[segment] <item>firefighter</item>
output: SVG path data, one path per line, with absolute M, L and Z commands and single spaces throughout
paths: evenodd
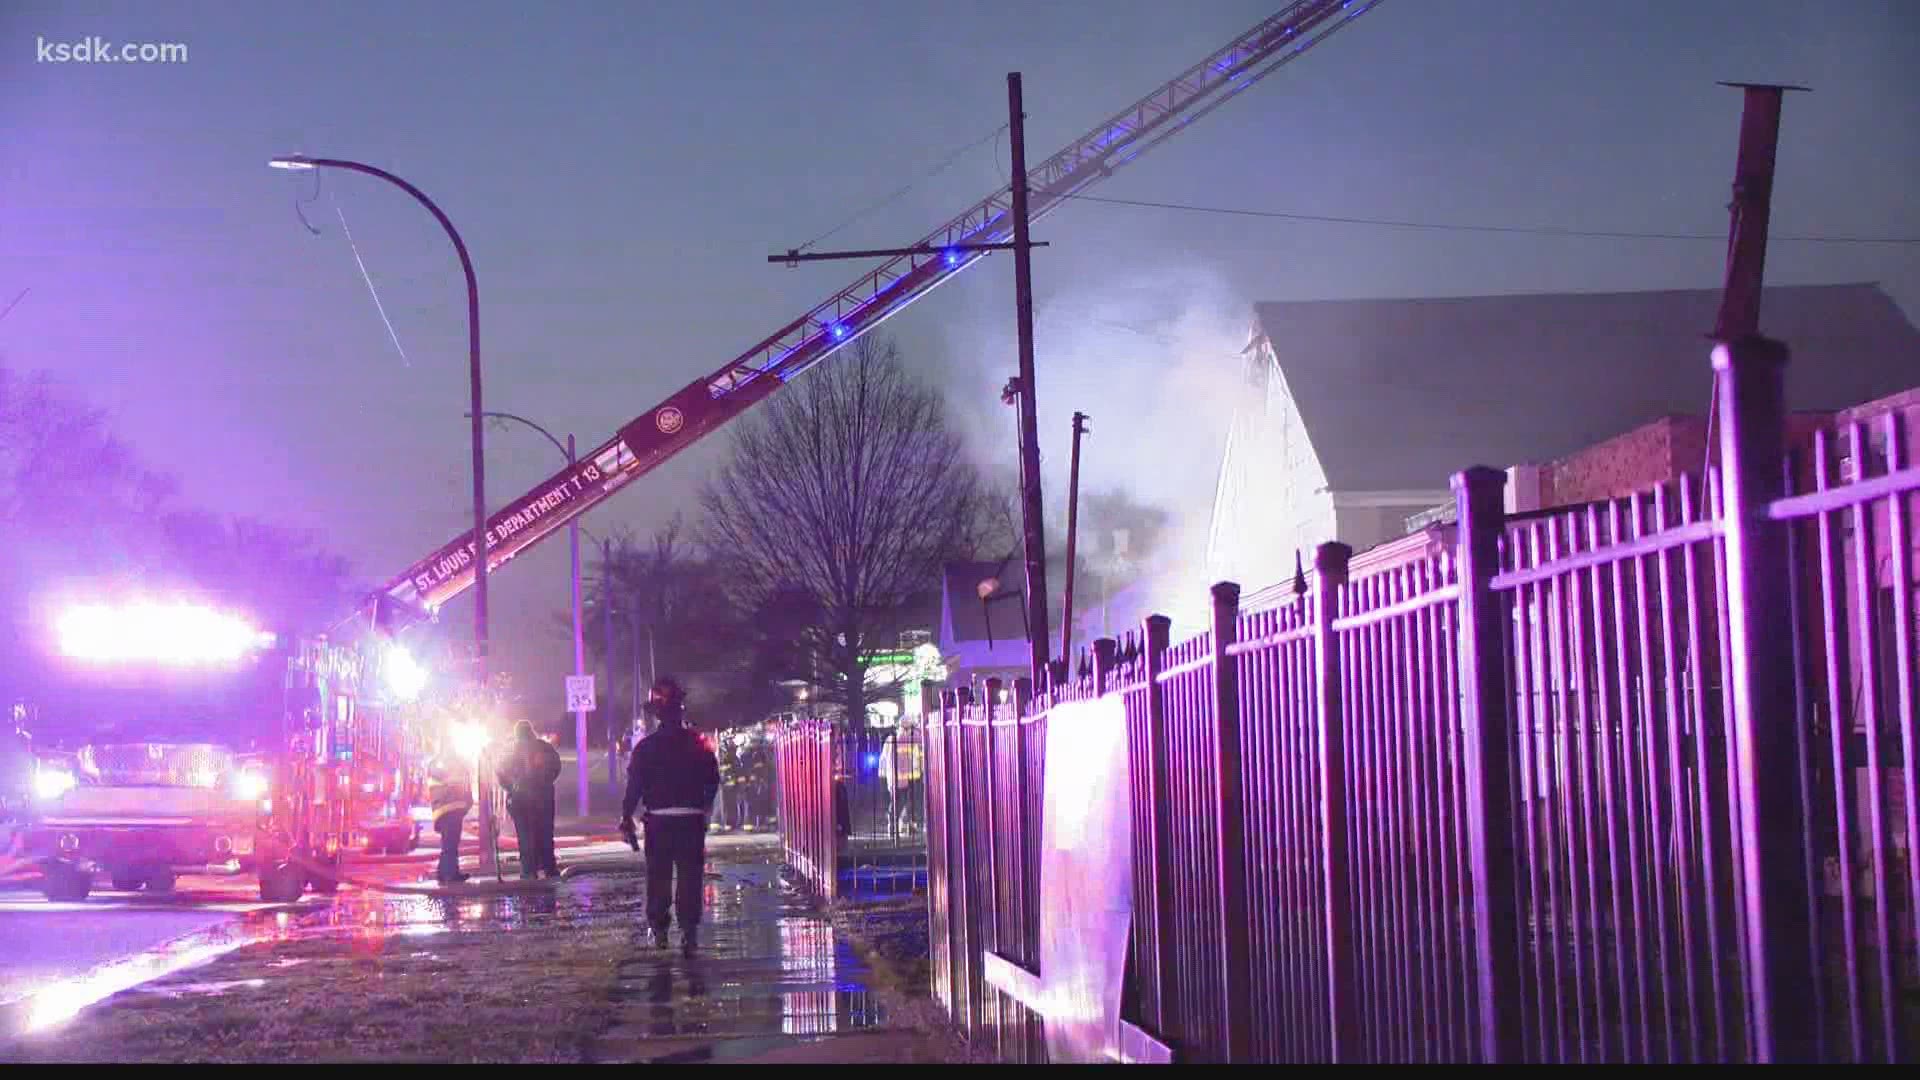
M 471 806 L 471 780 L 462 769 L 443 761 L 433 765 L 429 794 L 435 830 L 440 839 L 441 849 L 436 878 L 441 885 L 457 884 L 470 878 L 459 869 L 459 848 L 463 818 Z
M 17 703 L 10 710 L 4 729 L 0 729 L 0 808 L 17 803 L 19 807 L 24 807 L 31 793 L 35 764 L 31 736 L 26 727 L 26 707 Z
M 844 772 L 837 770 L 833 780 L 832 793 L 835 833 L 839 847 L 844 850 L 850 840 L 852 829 L 849 795 L 848 778 Z
M 538 736 L 530 722 L 521 721 L 516 725 L 514 743 L 497 772 L 497 778 L 507 794 L 509 811 L 519 840 L 522 880 L 558 878 L 559 874 L 554 850 L 555 784 L 563 768 L 557 749 Z
M 6 864 L 24 844 L 24 828 L 30 807 L 35 766 L 31 736 L 26 727 L 26 708 L 17 704 L 10 709 L 4 728 L 0 728 L 0 865 Z
M 696 950 L 702 903 L 707 817 L 719 790 L 720 780 L 716 755 L 685 724 L 685 692 L 673 678 L 663 676 L 651 688 L 648 710 L 659 726 L 633 750 L 620 830 L 630 836 L 634 830 L 633 812 L 644 806 L 646 867 L 648 883 L 647 915 L 655 946 L 665 948 L 672 915 L 678 914 L 684 951 L 690 955 Z

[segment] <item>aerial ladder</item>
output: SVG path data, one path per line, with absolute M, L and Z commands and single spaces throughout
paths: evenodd
M 1011 183 L 979 201 L 914 244 L 915 253 L 891 257 L 711 374 L 695 380 L 619 430 L 617 434 L 491 515 L 484 540 L 489 573 L 753 406 L 985 256 L 977 245 L 1010 243 L 1013 235 Z M 1050 156 L 1029 172 L 1029 219 L 1038 219 L 1175 135 L 1351 23 L 1381 0 L 1297 0 Z M 369 599 L 374 624 L 394 630 L 430 616 L 473 584 L 478 553 L 470 530 L 415 563 Z

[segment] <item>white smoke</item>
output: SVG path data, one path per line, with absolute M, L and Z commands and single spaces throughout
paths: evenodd
M 1118 489 L 1171 515 L 1170 536 L 1152 565 L 1138 567 L 1151 607 L 1186 623 L 1206 600 L 1205 550 L 1222 451 L 1241 390 L 1244 348 L 1252 316 L 1251 305 L 1208 266 L 1189 263 L 1150 270 L 1123 268 L 1081 275 L 1036 306 L 1035 333 L 1043 480 L 1050 526 L 1063 524 L 1070 455 L 1071 415 L 1077 410 L 1091 417 L 1082 447 L 1081 493 Z M 1018 368 L 1011 312 L 983 312 L 948 332 L 948 348 L 956 358 L 954 415 L 980 467 L 1008 474 L 1016 465 L 1016 411 L 1000 403 L 1000 390 Z

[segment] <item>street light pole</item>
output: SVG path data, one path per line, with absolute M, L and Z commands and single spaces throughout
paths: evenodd
M 463 268 L 467 289 L 470 355 L 471 441 L 473 487 L 473 553 L 475 568 L 475 600 L 474 629 L 478 682 L 484 687 L 487 680 L 487 599 L 486 520 L 484 478 L 484 424 L 478 293 L 474 268 L 464 241 L 447 215 L 423 191 L 394 174 L 374 166 L 344 159 L 310 158 L 298 155 L 271 159 L 271 167 L 305 172 L 321 168 L 337 168 L 372 176 L 399 187 L 427 208 L 450 238 Z
M 574 675 L 585 675 L 579 519 L 577 515 L 569 521 L 569 541 L 571 560 L 570 584 L 574 655 Z M 586 710 L 575 710 L 577 815 L 587 817 L 590 809 L 589 775 Z M 577 464 L 575 436 L 570 433 L 563 444 L 559 438 L 541 425 L 520 415 L 497 411 L 483 413 L 486 418 L 517 422 L 541 434 L 562 453 L 571 467 Z
M 595 538 L 588 532 L 587 537 L 600 545 L 602 557 L 603 661 L 605 673 L 606 704 L 601 707 L 603 727 L 608 738 L 607 759 L 608 784 L 614 799 L 619 800 L 623 793 L 618 780 L 618 741 L 612 706 L 614 635 L 612 588 L 610 577 L 612 568 L 612 550 L 610 538 Z
M 569 523 L 571 594 L 575 677 L 585 676 L 585 665 L 579 519 L 577 514 Z M 588 756 L 587 711 L 583 708 L 575 711 L 576 775 L 577 816 L 584 818 L 590 814 L 590 782 Z M 576 463 L 576 447 L 574 435 L 569 434 L 567 440 L 567 456 L 570 467 Z
M 488 616 L 486 518 L 484 474 L 484 427 L 478 293 L 476 275 L 465 243 L 448 216 L 423 191 L 394 174 L 374 166 L 344 159 L 312 158 L 297 155 L 270 159 L 271 167 L 301 171 L 334 167 L 378 178 L 402 189 L 429 210 L 450 238 L 463 268 L 467 290 L 470 356 L 471 440 L 473 495 L 474 622 L 475 654 L 477 684 L 484 690 L 488 681 Z M 481 870 L 492 871 L 494 820 L 490 785 L 483 784 L 481 807 Z

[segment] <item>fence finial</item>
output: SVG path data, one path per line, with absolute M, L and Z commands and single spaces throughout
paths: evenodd
M 1303 558 L 1301 551 L 1296 548 L 1296 568 L 1292 588 L 1293 594 L 1297 597 L 1302 597 L 1307 593 L 1308 589 L 1304 573 Z

